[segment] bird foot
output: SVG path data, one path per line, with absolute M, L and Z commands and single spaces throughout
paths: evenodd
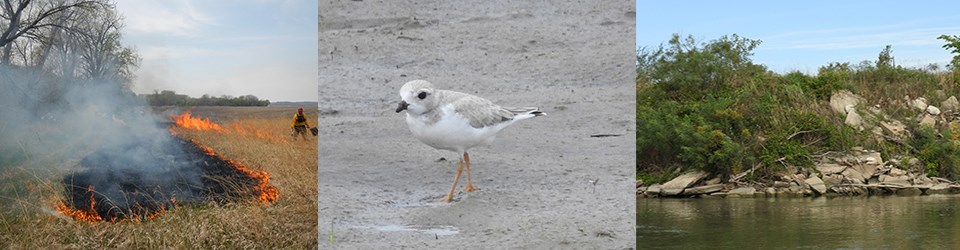
M 437 202 L 445 202 L 449 203 L 452 202 L 453 197 L 449 195 L 445 195 L 444 197 L 434 200 Z
M 471 184 L 471 185 L 466 186 L 464 189 L 464 191 L 469 192 L 477 190 L 479 190 L 479 188 L 477 188 Z

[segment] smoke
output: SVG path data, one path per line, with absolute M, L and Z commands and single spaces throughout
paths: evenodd
M 170 135 L 166 128 L 169 124 L 168 119 L 156 116 L 148 106 L 122 83 L 108 80 L 68 79 L 40 71 L 10 66 L 0 66 L 0 85 L 5 90 L 0 93 L 0 174 L 15 167 L 28 169 L 64 186 L 63 195 L 68 205 L 79 210 L 95 210 L 107 220 L 139 217 L 177 203 L 203 201 L 216 197 L 229 197 L 238 195 L 236 184 L 256 185 L 256 181 L 231 168 L 229 164 L 221 159 L 206 154 L 198 146 Z
M 37 161 L 48 160 L 64 160 L 89 153 L 99 148 L 141 142 L 136 144 L 151 145 L 162 144 L 157 137 L 167 133 L 158 124 L 161 120 L 154 116 L 139 98 L 119 82 L 84 79 L 70 79 L 53 75 L 47 72 L 14 66 L 0 66 L 0 85 L 5 90 L 0 93 L 0 131 L 3 135 L 0 144 L 7 158 L 0 162 L 0 166 L 23 165 L 34 166 Z M 54 165 L 43 168 L 57 168 L 62 166 Z

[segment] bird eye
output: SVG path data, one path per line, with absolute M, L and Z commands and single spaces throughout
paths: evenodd
M 420 100 L 421 98 L 421 100 L 426 98 L 427 94 L 426 92 L 420 92 L 417 96 Z

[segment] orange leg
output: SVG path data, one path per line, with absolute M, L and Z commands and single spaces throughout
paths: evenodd
M 458 167 L 454 182 L 447 196 L 446 196 L 442 198 L 438 199 L 438 201 L 451 202 L 453 198 L 456 186 L 457 186 L 459 179 L 464 168 L 464 164 L 461 160 L 459 163 L 458 161 Z
M 472 183 L 470 171 L 470 162 L 468 153 L 465 150 L 463 157 L 465 161 L 466 167 L 467 181 L 467 185 L 464 190 L 464 191 L 469 192 L 476 190 L 478 190 Z

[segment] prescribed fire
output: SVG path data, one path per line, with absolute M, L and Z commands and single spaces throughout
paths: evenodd
M 201 130 L 210 130 L 222 133 L 228 133 L 228 131 L 222 128 L 220 125 L 213 122 L 206 118 L 193 117 L 191 112 L 187 111 L 180 115 L 171 117 L 176 126 L 188 129 Z
M 270 184 L 269 174 L 265 171 L 253 169 L 240 162 L 229 159 L 196 140 L 174 136 L 172 127 L 165 136 L 148 136 L 132 139 L 125 143 L 106 146 L 84 157 L 77 165 L 75 170 L 63 178 L 64 198 L 55 202 L 54 208 L 62 214 L 83 222 L 136 222 L 155 218 L 182 204 L 212 202 L 222 204 L 233 202 L 251 201 L 259 205 L 273 204 L 279 197 L 279 190 Z M 193 117 L 188 113 L 174 117 L 176 127 L 185 129 L 208 130 L 227 134 L 225 129 L 207 119 Z

